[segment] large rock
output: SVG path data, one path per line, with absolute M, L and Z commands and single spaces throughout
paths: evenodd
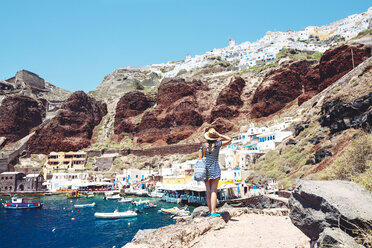
M 48 154 L 53 151 L 76 151 L 90 145 L 90 141 L 92 137 L 94 127 L 99 124 L 103 116 L 107 114 L 107 109 L 106 104 L 97 101 L 93 98 L 81 91 L 77 91 L 70 96 L 63 105 L 61 112 L 56 116 L 45 126 L 37 130 L 35 134 L 29 139 L 28 154 L 34 153 L 41 154 Z
M 356 235 L 351 231 L 356 228 L 353 225 L 361 227 L 365 226 L 365 221 L 372 221 L 372 193 L 363 189 L 353 182 L 341 181 L 300 181 L 298 185 L 293 192 L 289 200 L 290 212 L 290 217 L 294 225 L 296 226 L 313 241 L 318 240 L 322 232 L 329 228 L 339 228 L 350 236 Z
M 41 124 L 42 122 L 42 115 L 45 111 L 42 106 L 35 100 L 29 97 L 23 96 L 12 96 L 4 99 L 0 107 L 0 136 L 3 136 L 7 138 L 7 142 L 14 142 L 24 137 L 29 134 L 31 129 Z
M 315 91 L 319 92 L 323 90 L 343 76 L 348 72 L 358 65 L 371 56 L 371 48 L 366 46 L 360 45 L 356 46 L 342 45 L 337 47 L 327 50 L 323 55 L 320 60 L 319 64 L 307 73 L 305 83 L 305 91 Z
M 245 81 L 240 77 L 235 77 L 231 78 L 230 83 L 222 90 L 218 96 L 216 104 L 218 105 L 222 105 L 223 104 L 229 106 L 231 105 L 236 106 L 241 106 L 243 105 L 243 101 L 241 100 L 241 96 L 243 89 L 245 85 Z
M 325 103 L 322 107 L 321 112 L 322 116 L 319 120 L 321 126 L 330 128 L 331 133 L 335 133 L 346 129 L 353 128 L 367 128 L 372 126 L 372 112 L 371 108 L 372 104 L 372 93 L 361 97 L 349 103 L 344 103 L 339 100 L 336 100 Z
M 29 86 L 34 88 L 43 89 L 45 88 L 45 81 L 36 74 L 26 70 L 20 70 L 22 71 L 18 71 L 15 77 L 15 85 L 19 88 L 24 88 L 25 86 Z
M 339 247 L 356 248 L 363 248 L 363 246 L 356 243 L 356 241 L 350 236 L 338 228 L 326 228 L 320 235 L 320 236 L 316 243 L 316 247 L 319 248 Z
M 175 80 L 165 81 L 159 86 L 157 98 L 157 106 L 153 109 L 146 111 L 136 129 L 135 135 L 138 139 L 136 140 L 141 143 L 147 143 L 162 142 L 166 144 L 173 144 L 185 139 L 194 133 L 196 129 L 202 125 L 204 121 L 201 108 L 198 101 L 197 96 L 198 91 L 209 90 L 204 84 L 199 81 L 186 82 L 184 79 L 173 79 Z
M 132 91 L 128 93 L 121 97 L 116 107 L 116 111 L 114 125 L 114 133 L 117 134 L 130 133 L 134 132 L 137 124 L 127 118 L 135 116 L 143 113 L 143 112 L 154 104 L 154 101 L 143 93 L 139 91 Z
M 311 63 L 307 61 L 298 61 L 283 66 L 277 69 L 272 70 L 267 74 L 262 82 L 258 87 L 254 95 L 251 103 L 252 105 L 252 110 L 251 115 L 255 118 L 264 117 L 274 113 L 282 109 L 289 102 L 295 99 L 302 94 L 304 77 L 311 67 Z
M 324 53 L 318 65 L 313 67 L 309 61 L 300 61 L 286 64 L 267 73 L 264 79 L 257 89 L 251 102 L 252 106 L 251 116 L 254 118 L 265 117 L 274 113 L 282 109 L 290 102 L 298 97 L 298 104 L 300 105 L 314 96 L 335 82 L 358 65 L 371 56 L 371 48 L 369 47 L 360 45 L 356 46 L 343 45 L 328 50 Z

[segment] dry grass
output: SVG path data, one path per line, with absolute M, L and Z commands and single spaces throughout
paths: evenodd
M 332 164 L 318 175 L 319 179 L 328 180 L 337 180 L 335 179 L 353 181 L 359 184 L 368 190 L 372 191 L 372 134 L 364 133 L 356 138 L 343 154 L 334 160 Z

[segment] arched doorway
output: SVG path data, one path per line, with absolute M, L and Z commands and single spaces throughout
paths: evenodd
M 24 185 L 22 184 L 21 183 L 18 187 L 17 191 L 23 191 L 24 189 Z

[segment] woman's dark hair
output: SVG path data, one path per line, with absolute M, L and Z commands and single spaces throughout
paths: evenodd
M 208 152 L 211 152 L 214 146 L 217 141 L 218 140 L 207 140 L 208 146 L 207 148 Z

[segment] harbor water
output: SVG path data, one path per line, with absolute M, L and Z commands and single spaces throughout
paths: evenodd
M 158 198 L 134 198 L 134 200 L 149 200 L 158 206 L 157 208 L 143 209 L 143 207 L 136 207 L 131 205 L 131 203 L 119 203 L 114 200 L 103 200 L 103 196 L 88 198 L 68 199 L 64 196 L 47 196 L 43 197 L 26 197 L 24 199 L 43 202 L 43 207 L 38 209 L 10 210 L 0 207 L 0 247 L 4 248 L 7 247 L 59 247 L 57 248 L 72 247 L 121 247 L 132 240 L 132 239 L 139 229 L 152 229 L 176 223 L 169 215 L 158 213 L 159 208 L 170 208 L 177 205 L 163 202 Z M 136 208 L 143 212 L 136 217 L 110 220 L 103 220 L 95 219 L 94 212 L 112 212 L 116 209 L 120 211 L 134 210 Z M 92 208 L 75 209 L 73 204 L 84 204 L 96 202 L 96 207 Z M 10 197 L 1 197 L 0 202 L 10 201 Z

